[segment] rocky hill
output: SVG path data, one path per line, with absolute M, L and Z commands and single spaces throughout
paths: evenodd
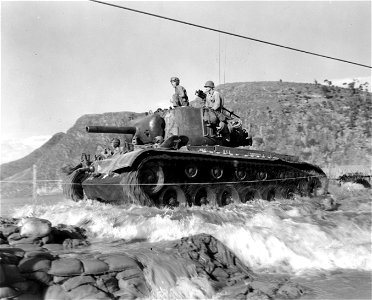
M 328 85 L 282 82 L 225 83 L 216 88 L 221 91 L 225 99 L 225 106 L 233 111 L 242 118 L 244 127 L 248 129 L 254 137 L 254 148 L 259 149 L 300 156 L 300 158 L 325 168 L 331 165 L 356 165 L 370 164 L 372 151 L 371 142 L 371 120 L 372 110 L 371 93 L 352 88 L 342 88 Z M 111 138 L 119 135 L 111 134 L 89 134 L 85 133 L 85 127 L 91 125 L 126 126 L 130 120 L 144 115 L 144 113 L 124 112 L 110 113 L 84 115 L 77 120 L 74 126 L 65 133 L 57 134 L 43 146 L 24 158 L 16 161 L 1 165 L 1 180 L 10 181 L 26 181 L 32 178 L 32 165 L 36 164 L 38 171 L 38 180 L 58 180 L 61 176 L 61 167 L 67 164 L 78 164 L 82 152 L 94 154 L 98 148 L 106 146 Z M 16 185 L 12 183 L 3 183 L 1 190 L 3 197 L 31 194 L 31 184 Z

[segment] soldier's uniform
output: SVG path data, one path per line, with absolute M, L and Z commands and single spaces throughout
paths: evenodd
M 211 93 L 207 93 L 206 96 L 206 107 L 210 108 L 218 112 L 220 112 L 222 111 L 223 101 L 221 96 L 219 92 L 214 90 L 211 90 Z
M 170 80 L 170 81 L 175 89 L 175 93 L 173 94 L 172 99 L 171 101 L 174 107 L 185 106 L 189 106 L 189 103 L 187 94 L 186 89 L 182 86 L 179 85 L 180 80 L 176 77 L 172 77 Z
M 175 88 L 175 93 L 172 97 L 173 106 L 175 107 L 180 106 L 189 106 L 189 103 L 187 94 L 186 90 L 183 86 L 177 85 Z

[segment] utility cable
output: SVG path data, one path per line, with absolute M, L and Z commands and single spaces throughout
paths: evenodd
M 291 47 L 278 44 L 254 38 L 233 33 L 212 28 L 204 26 L 167 17 L 151 13 L 122 6 L 105 2 L 94 0 L 89 0 L 89 1 L 122 9 L 134 12 L 151 16 L 167 20 L 183 24 L 212 31 L 232 36 L 236 37 L 250 40 L 282 48 L 307 54 L 343 62 L 355 65 L 372 69 L 372 67 L 367 65 L 362 64 L 334 57 L 324 55 Z

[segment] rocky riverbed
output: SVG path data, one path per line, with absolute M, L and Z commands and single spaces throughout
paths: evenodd
M 298 298 L 306 292 L 306 288 L 282 278 L 277 280 L 265 278 L 256 275 L 223 244 L 219 240 L 208 234 L 199 234 L 172 241 L 144 243 L 114 251 L 99 251 L 90 249 L 90 242 L 86 237 L 84 230 L 75 226 L 60 224 L 54 227 L 48 220 L 30 217 L 20 219 L 1 218 L 0 233 L 0 298 L 31 299 L 110 299 L 161 298 L 177 298 L 177 294 L 172 292 L 172 287 L 185 285 L 184 290 L 189 298 L 256 299 Z M 194 285 L 198 286 L 198 289 L 187 288 Z

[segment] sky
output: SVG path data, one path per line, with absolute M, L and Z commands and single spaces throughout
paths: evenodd
M 169 80 L 173 76 L 178 76 L 192 100 L 195 90 L 203 87 L 206 80 L 213 80 L 216 84 L 235 82 L 268 81 L 321 82 L 325 79 L 342 81 L 357 78 L 370 81 L 371 69 L 328 59 L 309 55 L 148 16 L 88 1 L 1 1 L 1 139 L 25 139 L 34 136 L 47 136 L 59 132 L 66 132 L 80 116 L 87 114 L 120 111 L 142 112 L 168 106 L 173 90 Z M 285 1 L 240 1 L 236 2 L 210 1 L 197 2 L 161 1 L 107 1 L 107 2 L 241 35 L 371 66 L 371 1 L 365 1 Z

